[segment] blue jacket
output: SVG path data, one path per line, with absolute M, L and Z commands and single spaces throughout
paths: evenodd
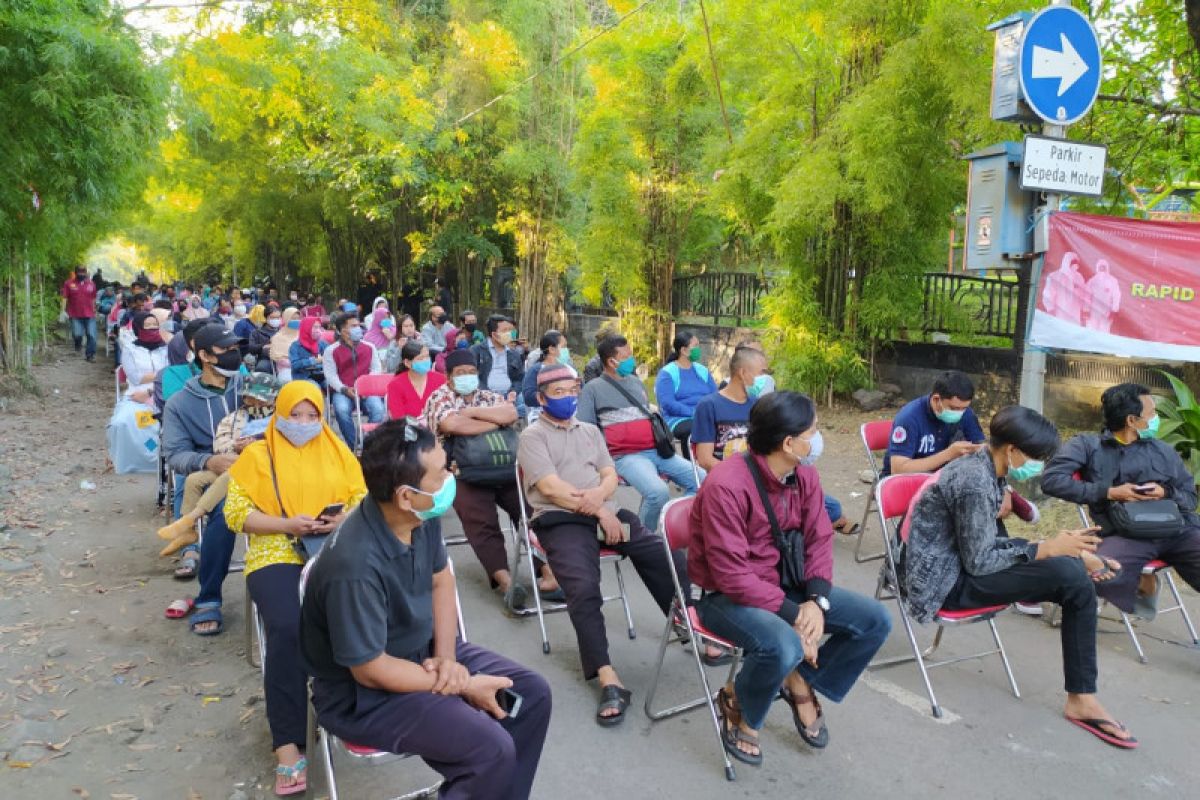
M 669 426 L 673 429 L 681 422 L 691 419 L 694 415 L 696 406 L 702 398 L 716 392 L 717 388 L 708 370 L 700 363 L 693 363 L 691 369 L 681 370 L 676 362 L 671 362 L 661 369 L 656 379 L 655 390 L 657 403 Z
M 323 386 L 325 381 L 323 370 L 323 362 L 320 354 L 315 355 L 297 340 L 290 345 L 288 354 L 292 372 L 293 379 L 306 379 L 311 380 Z
M 168 399 L 164 408 L 162 423 L 162 438 L 164 455 L 169 465 L 174 471 L 185 475 L 204 469 L 205 463 L 213 454 L 213 442 L 218 424 L 226 415 L 241 407 L 241 375 L 229 380 L 224 395 L 217 394 L 201 386 L 199 376 L 191 378 L 182 388 Z

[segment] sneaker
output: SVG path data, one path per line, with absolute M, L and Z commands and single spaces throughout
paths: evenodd
M 1040 519 L 1040 513 L 1037 507 L 1024 498 L 1015 491 L 1010 489 L 1011 504 L 1014 515 L 1023 521 L 1030 524 L 1036 524 Z
M 1043 606 L 1039 603 L 1018 602 L 1013 605 L 1018 612 L 1029 616 L 1042 616 L 1044 612 Z

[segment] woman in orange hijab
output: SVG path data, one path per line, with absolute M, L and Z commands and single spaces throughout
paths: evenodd
M 248 591 L 264 623 L 267 652 L 264 681 L 267 714 L 277 760 L 275 792 L 279 797 L 305 792 L 307 762 L 300 751 L 306 739 L 306 679 L 300 663 L 298 636 L 300 613 L 298 586 L 306 555 L 315 555 L 323 537 L 336 529 L 348 511 L 367 494 L 359 461 L 325 423 L 322 391 L 310 381 L 293 381 L 282 388 L 262 440 L 247 447 L 232 467 L 224 517 L 233 532 L 250 534 L 245 569 Z

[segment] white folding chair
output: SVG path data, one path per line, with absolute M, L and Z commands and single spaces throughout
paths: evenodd
M 355 763 L 376 766 L 403 761 L 413 757 L 411 753 L 393 753 L 343 741 L 320 726 L 311 700 L 311 684 L 309 690 L 306 754 L 319 754 L 329 787 L 329 800 L 337 800 L 341 797 L 334 765 L 334 752 Z M 397 796 L 392 796 L 392 800 L 412 800 L 435 796 L 442 783 L 440 779 L 431 785 Z M 463 618 L 461 600 L 455 583 L 456 612 L 460 639 L 468 641 Z M 302 605 L 305 585 L 310 570 L 318 558 L 309 559 L 302 572 L 299 590 Z M 312 786 L 310 766 L 307 796 L 316 796 Z M 448 570 L 454 575 L 453 561 L 447 559 Z
M 910 473 L 883 477 L 877 485 L 875 495 L 884 548 L 886 577 L 892 591 L 891 598 L 896 600 L 913 656 L 875 661 L 869 667 L 875 669 L 916 661 L 931 704 L 933 716 L 939 718 L 944 714 L 937 701 L 929 676 L 929 669 L 992 655 L 1000 656 L 1014 696 L 1020 698 L 1019 690 L 995 622 L 995 616 L 1008 608 L 1009 603 L 977 608 L 939 611 L 935 621 L 939 627 L 929 648 L 923 649 L 918 644 L 897 569 L 896 557 L 889 532 L 890 522 L 908 513 L 914 500 L 931 475 L 927 473 Z M 927 661 L 939 647 L 945 628 L 970 624 L 985 621 L 990 629 L 995 645 L 994 649 L 939 661 Z M 901 527 L 896 533 L 902 540 L 907 538 L 907 528 Z
M 265 676 L 266 654 L 267 646 L 265 636 L 264 623 L 256 605 L 251 597 L 248 585 L 246 583 L 245 626 L 245 646 L 247 662 L 253 667 L 261 669 Z
M 568 610 L 566 603 L 553 603 L 543 604 L 536 586 L 537 572 L 535 557 L 544 563 L 549 563 L 529 520 L 523 480 L 523 472 L 518 464 L 516 474 L 522 519 L 514 532 L 514 545 L 510 571 L 513 586 L 517 585 L 520 567 L 523 559 L 533 582 L 532 594 L 534 601 L 534 609 L 513 609 L 509 603 L 510 611 L 517 616 L 537 615 L 544 654 L 550 654 L 550 646 L 545 621 L 545 614 Z M 607 563 L 613 566 L 618 586 L 618 594 L 602 596 L 602 604 L 620 599 L 625 615 L 628 636 L 631 640 L 636 638 L 636 632 L 632 617 L 621 566 L 625 557 L 615 550 L 601 545 L 599 557 L 601 566 Z M 505 597 L 507 605 L 510 598 Z
M 671 500 L 664 509 L 661 521 L 661 536 L 673 582 L 675 594 L 659 649 L 658 657 L 644 705 L 645 714 L 653 721 L 660 721 L 706 705 L 717 736 L 718 748 L 723 757 L 727 781 L 736 780 L 735 768 L 724 746 L 720 721 L 714 701 L 716 695 L 708 681 L 701 655 L 706 646 L 711 645 L 730 650 L 733 655 L 727 680 L 732 682 L 743 652 L 730 641 L 717 636 L 706 629 L 682 588 L 672 555 L 673 551 L 686 551 L 690 544 L 690 517 L 694 496 Z M 662 672 L 668 645 L 676 641 L 690 643 L 695 665 L 703 691 L 702 696 L 656 711 L 653 704 Z
M 688 445 L 690 458 L 689 462 L 692 470 L 694 479 L 698 490 L 702 482 L 703 478 L 702 474 L 697 462 L 696 449 L 695 444 L 689 439 Z
M 881 477 L 882 464 L 876 454 L 885 451 L 888 447 L 893 423 L 889 419 L 863 423 L 860 428 L 860 435 L 873 477 L 871 487 L 861 523 L 858 530 L 854 556 L 856 563 L 865 563 L 883 558 L 885 554 L 879 553 L 867 556 L 861 555 L 865 534 L 870 523 L 872 513 L 875 509 L 875 491 Z

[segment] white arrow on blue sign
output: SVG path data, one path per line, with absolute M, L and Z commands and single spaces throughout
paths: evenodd
M 1020 81 L 1023 94 L 1029 107 L 1047 122 L 1060 125 L 1069 125 L 1079 120 L 1090 110 L 1098 94 L 1102 78 L 1102 61 L 1098 37 L 1088 18 L 1071 6 L 1050 6 L 1035 14 L 1025 27 L 1020 47 Z

